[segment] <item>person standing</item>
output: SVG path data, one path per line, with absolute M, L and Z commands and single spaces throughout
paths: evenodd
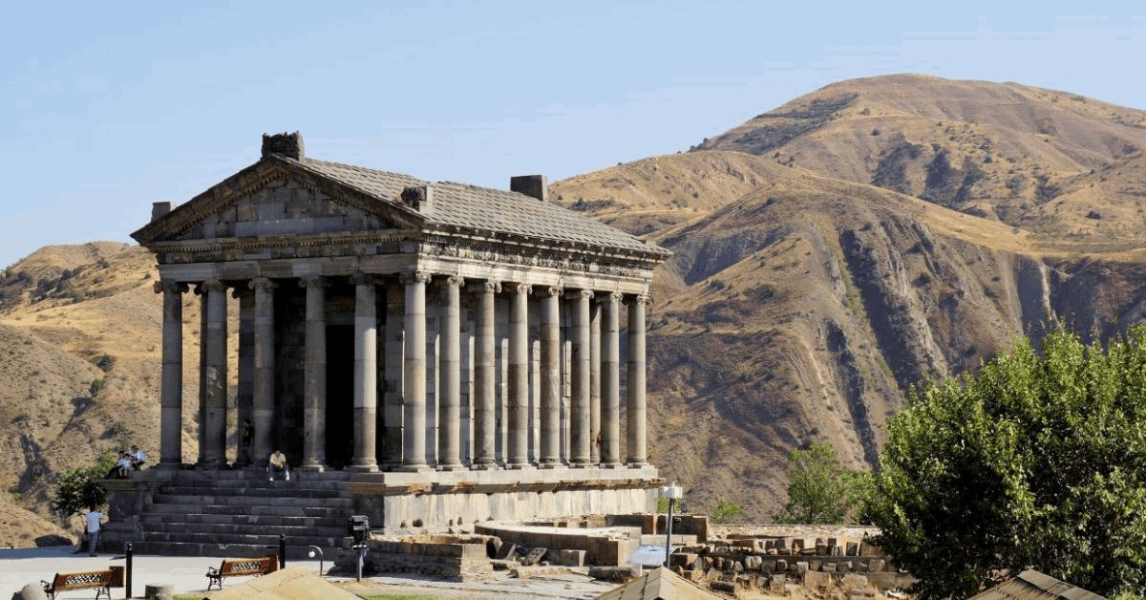
M 89 546 L 89 556 L 94 557 L 98 546 L 101 528 L 101 521 L 104 517 L 103 513 L 98 511 L 93 504 L 89 509 L 85 516 L 86 522 L 86 529 Z

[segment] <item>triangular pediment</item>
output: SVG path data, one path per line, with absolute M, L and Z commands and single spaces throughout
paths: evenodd
M 363 190 L 297 161 L 271 156 L 218 184 L 131 235 L 142 244 L 185 241 L 367 233 L 419 229 L 424 219 L 394 196 L 386 197 L 390 190 Z

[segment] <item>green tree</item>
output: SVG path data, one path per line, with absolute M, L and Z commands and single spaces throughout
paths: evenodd
M 741 506 L 726 500 L 721 500 L 714 509 L 712 519 L 713 523 L 718 524 L 726 524 L 731 523 L 737 519 L 740 515 L 742 510 Z
M 95 481 L 104 478 L 116 463 L 116 456 L 111 449 L 105 449 L 94 466 L 76 468 L 66 471 L 59 478 L 54 504 L 54 508 L 63 520 L 78 513 L 91 505 L 100 506 L 107 502 L 107 491 Z
M 1146 329 L 1138 328 L 1104 348 L 1099 342 L 1088 346 L 1061 327 L 1044 337 L 1040 354 L 1024 340 L 1009 354 L 985 364 L 980 374 L 928 385 L 912 392 L 910 406 L 892 419 L 872 502 L 872 518 L 882 531 L 876 542 L 920 581 L 913 589 L 923 600 L 970 597 L 1009 574 L 1029 567 L 1107 597 L 1122 594 L 1146 595 Z
M 844 524 L 850 517 L 864 514 L 870 477 L 867 473 L 845 469 L 839 465 L 834 447 L 829 444 L 815 444 L 805 450 L 796 449 L 789 452 L 787 474 L 789 479 L 788 504 L 775 516 L 776 522 L 798 524 Z

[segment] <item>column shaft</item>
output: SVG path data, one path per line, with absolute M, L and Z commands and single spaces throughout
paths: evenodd
M 581 290 L 571 294 L 572 324 L 571 365 L 571 412 L 570 435 L 570 464 L 575 467 L 585 467 L 590 464 L 592 439 L 591 428 L 590 385 L 590 300 L 593 295 L 591 291 Z
M 430 278 L 426 273 L 413 273 L 405 277 L 405 311 L 404 315 L 405 335 L 403 394 L 404 422 L 403 455 L 402 470 L 419 471 L 428 469 L 426 461 L 426 322 L 425 287 Z
M 598 302 L 589 302 L 589 334 L 590 338 L 589 353 L 589 397 L 590 431 L 590 464 L 599 465 L 601 461 L 601 445 L 602 441 L 601 426 L 601 312 Z
M 304 377 L 304 455 L 302 465 L 303 470 L 321 471 L 325 469 L 326 391 L 326 353 L 325 290 L 327 283 L 322 277 L 307 277 L 302 282 L 306 289 L 305 354 Z
M 450 277 L 446 279 L 444 291 L 445 316 L 441 334 L 441 368 L 442 396 L 440 400 L 439 427 L 438 466 L 440 470 L 460 470 L 463 466 L 460 460 L 460 433 L 461 376 L 460 345 L 461 330 L 460 315 L 460 288 L 464 281 L 461 277 Z
M 548 287 L 542 295 L 541 304 L 540 400 L 541 404 L 540 456 L 539 461 L 541 467 L 554 467 L 561 464 L 560 406 L 561 402 L 560 333 L 559 305 L 563 289 L 556 287 Z
M 205 282 L 204 287 L 207 293 L 207 326 L 206 337 L 207 353 L 204 442 L 206 446 L 204 457 L 205 466 L 209 468 L 222 468 L 226 466 L 227 403 L 227 311 L 226 284 L 216 280 Z
M 352 460 L 351 471 L 378 472 L 376 453 L 377 385 L 377 301 L 375 285 L 372 276 L 360 275 L 353 279 L 356 292 L 355 312 L 354 377 L 354 456 Z
M 176 468 L 182 464 L 182 387 L 183 383 L 182 295 L 187 289 L 186 284 L 170 281 L 159 281 L 154 285 L 155 292 L 163 292 L 163 323 L 161 399 L 161 418 L 160 467 Z
M 404 423 L 403 390 L 404 362 L 404 291 L 401 286 L 395 285 L 389 279 L 386 288 L 385 353 L 385 380 L 382 419 L 384 423 L 384 432 L 382 444 L 382 469 L 387 470 L 397 469 L 402 465 L 404 437 L 403 431 Z
M 273 449 L 273 434 L 275 423 L 275 338 L 274 295 L 275 283 L 268 278 L 256 278 L 249 282 L 249 286 L 255 291 L 255 329 L 254 352 L 255 367 L 253 413 L 252 423 L 254 432 L 251 450 L 252 460 L 255 465 L 264 465 Z
M 529 404 L 528 400 L 529 384 L 528 377 L 529 361 L 528 308 L 528 297 L 530 286 L 523 284 L 513 284 L 509 322 L 510 335 L 509 340 L 508 391 L 508 447 L 507 467 L 517 469 L 529 467 L 528 450 Z
M 619 407 L 620 397 L 619 364 L 619 317 L 618 306 L 621 294 L 611 293 L 606 295 L 601 299 L 602 321 L 602 338 L 601 342 L 602 362 L 602 443 L 601 456 L 602 466 L 613 468 L 620 466 L 620 447 Z
M 496 390 L 495 313 L 495 293 L 501 288 L 497 282 L 488 281 L 480 284 L 477 312 L 477 324 L 474 375 L 475 401 L 474 399 L 475 454 L 473 465 L 474 469 L 489 469 L 496 465 L 495 454 L 496 415 L 495 396 Z
M 631 299 L 629 306 L 627 364 L 627 464 L 632 467 L 641 467 L 647 465 L 646 442 L 646 409 L 646 307 L 649 303 L 649 296 L 639 295 Z

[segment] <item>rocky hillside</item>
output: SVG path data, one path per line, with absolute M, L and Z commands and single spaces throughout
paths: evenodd
M 823 88 L 704 141 L 687 152 L 641 160 L 555 183 L 551 193 L 561 204 L 653 240 L 676 253 L 657 274 L 649 319 L 650 455 L 666 477 L 682 482 L 690 508 L 706 510 L 723 498 L 745 506 L 745 521 L 766 522 L 786 499 L 783 469 L 788 451 L 811 442 L 831 442 L 854 469 L 875 464 L 888 418 L 903 406 L 906 389 L 923 380 L 973 370 L 1020 335 L 1037 335 L 1048 319 L 1064 318 L 1084 334 L 1113 335 L 1146 315 L 1146 169 L 1146 114 L 1070 94 L 1021 86 L 904 75 L 848 81 Z M 0 502 L 5 544 L 26 545 L 37 537 L 67 532 L 49 518 L 54 477 L 68 468 L 90 464 L 102 449 L 137 442 L 157 458 L 160 298 L 152 292 L 153 260 L 144 249 L 119 243 L 44 248 L 0 273 L 0 416 L 6 430 L 0 477 L 9 493 Z M 184 356 L 197 356 L 198 304 L 186 295 Z M 196 440 L 185 431 L 185 458 L 193 460 Z M 187 372 L 187 397 L 194 397 L 195 373 Z M 194 432 L 193 409 L 183 419 Z
M 657 277 L 650 342 L 653 458 L 667 477 L 681 481 L 694 506 L 710 507 L 723 498 L 744 505 L 747 519 L 764 522 L 786 499 L 783 470 L 791 448 L 830 441 L 855 469 L 874 466 L 888 418 L 903 405 L 906 390 L 921 381 L 972 370 L 1021 335 L 1037 335 L 1049 319 L 1066 319 L 1083 334 L 1111 335 L 1142 319 L 1146 289 L 1143 148 L 1146 144 L 1146 113 L 1064 93 L 1019 86 L 906 75 L 841 82 L 797 99 L 680 154 L 642 160 L 559 182 L 554 189 L 563 204 L 655 240 L 676 254 Z

